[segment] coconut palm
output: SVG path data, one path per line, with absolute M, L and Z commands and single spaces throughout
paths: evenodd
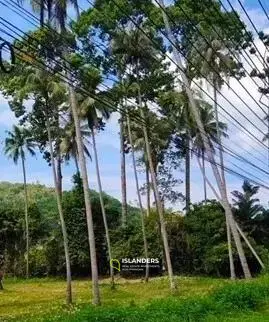
M 71 304 L 72 301 L 71 267 L 67 234 L 62 205 L 60 184 L 58 183 L 61 179 L 56 169 L 55 154 L 55 149 L 57 155 L 58 153 L 59 132 L 58 123 L 59 107 L 66 98 L 66 89 L 56 76 L 52 77 L 47 71 L 38 69 L 31 66 L 25 70 L 27 75 L 24 88 L 21 90 L 32 94 L 35 98 L 34 108 L 33 110 L 37 113 L 39 117 L 43 116 L 45 125 L 50 157 L 50 161 L 53 175 L 58 211 L 60 219 L 62 232 L 65 255 L 66 267 L 67 291 L 67 304 Z
M 105 208 L 101 178 L 100 171 L 98 155 L 96 140 L 96 133 L 102 124 L 102 119 L 108 120 L 110 116 L 110 112 L 107 107 L 98 100 L 94 101 L 91 97 L 87 97 L 83 99 L 80 105 L 80 117 L 86 120 L 88 124 L 92 138 L 92 143 L 93 149 L 96 168 L 97 179 L 101 209 L 104 224 L 106 239 L 109 258 L 109 263 L 113 259 L 112 252 L 109 230 L 107 221 L 107 217 Z M 114 269 L 110 264 L 110 272 L 111 284 L 112 290 L 115 286 L 114 279 Z M 101 95 L 99 92 L 99 96 Z
M 29 278 L 29 228 L 28 207 L 29 209 L 28 201 L 28 197 L 26 175 L 26 170 L 25 166 L 26 156 L 27 151 L 31 156 L 35 155 L 34 149 L 36 145 L 34 141 L 31 133 L 29 129 L 17 126 L 14 125 L 12 131 L 8 131 L 7 134 L 8 135 L 5 141 L 4 153 L 10 158 L 12 158 L 15 164 L 17 164 L 20 158 L 21 159 L 23 174 L 24 185 L 25 205 L 25 226 L 26 248 L 26 277 Z
M 40 24 L 41 27 L 44 26 L 46 20 L 47 20 L 49 25 L 54 22 L 61 27 L 65 25 L 65 21 L 67 17 L 66 12 L 67 12 L 67 8 L 70 4 L 75 10 L 75 11 L 77 19 L 79 18 L 80 14 L 79 8 L 77 0 L 62 1 L 48 0 L 30 0 L 30 3 L 33 9 L 33 11 L 38 13 L 39 14 Z M 22 0 L 17 1 L 21 4 L 24 1 Z M 46 15 L 47 12 L 47 17 Z
M 77 173 L 80 173 L 78 163 L 78 152 L 76 139 L 75 134 L 75 129 L 74 124 L 72 120 L 72 116 L 70 118 L 65 125 L 63 131 L 64 135 L 61 137 L 61 141 L 60 148 L 63 158 L 66 162 L 70 161 L 71 158 L 73 158 L 75 163 Z M 83 124 L 82 126 L 81 124 L 81 131 L 83 138 L 84 152 L 87 157 L 91 158 L 91 156 L 87 146 L 90 143 L 89 138 L 91 135 L 90 131 L 88 130 L 88 126 L 87 124 Z
M 67 68 L 66 72 L 66 76 L 68 80 L 68 84 L 66 84 L 68 91 L 70 106 L 71 106 L 72 116 L 74 122 L 76 137 L 78 155 L 78 159 L 80 167 L 80 171 L 83 185 L 84 199 L 85 203 L 88 234 L 89 244 L 90 248 L 91 268 L 92 283 L 93 285 L 92 290 L 93 298 L 92 303 L 96 305 L 100 304 L 99 280 L 98 279 L 98 267 L 96 253 L 95 238 L 93 226 L 92 210 L 90 197 L 89 192 L 88 174 L 87 172 L 86 159 L 83 146 L 83 139 L 81 131 L 81 124 L 79 114 L 79 106 L 76 92 L 73 86 L 73 79 L 69 69 Z M 66 31 L 66 25 L 67 9 L 68 1 L 58 1 L 52 7 L 52 15 L 59 26 L 62 34 L 65 35 Z M 64 54 L 68 54 L 68 49 L 67 47 L 63 49 Z M 77 12 L 78 16 L 79 18 L 79 12 Z
M 238 191 L 234 191 L 232 192 L 233 198 L 233 203 L 236 209 L 236 215 L 238 216 L 239 220 L 246 221 L 250 221 L 248 220 L 254 219 L 263 214 L 264 209 L 259 203 L 259 199 L 254 197 L 258 192 L 260 187 L 252 185 L 251 183 L 246 180 L 245 180 L 242 186 L 243 192 Z

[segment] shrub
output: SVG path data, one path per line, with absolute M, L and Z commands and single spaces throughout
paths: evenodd
M 258 305 L 266 299 L 269 295 L 269 290 L 267 286 L 251 282 L 249 283 L 241 283 L 239 282 L 235 284 L 228 285 L 214 292 L 212 296 L 215 302 L 223 306 L 225 310 L 229 309 L 244 310 L 252 310 L 256 309 Z

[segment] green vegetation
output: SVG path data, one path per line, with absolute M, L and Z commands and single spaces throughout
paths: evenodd
M 170 241 L 171 255 L 175 274 L 202 275 L 221 277 L 229 276 L 228 266 L 229 262 L 226 247 L 225 219 L 222 207 L 215 201 L 208 201 L 207 205 L 201 204 L 196 204 L 186 217 L 176 213 L 165 212 L 168 237 Z M 40 185 L 28 185 L 29 197 L 29 225 L 30 247 L 29 257 L 30 273 L 31 277 L 63 276 L 65 268 L 63 253 L 63 244 L 53 190 Z M 5 256 L 4 268 L 7 275 L 23 277 L 25 273 L 24 256 L 25 245 L 24 238 L 24 185 L 18 184 L 1 183 L 0 188 L 1 193 L 0 216 L 0 246 Z M 63 192 L 62 201 L 69 243 L 70 259 L 73 276 L 89 276 L 89 250 L 81 181 L 78 176 L 75 176 L 73 190 Z M 139 209 L 128 207 L 128 224 L 124 227 L 120 226 L 121 216 L 121 202 L 107 195 L 103 194 L 111 239 L 112 249 L 115 258 L 131 258 L 144 256 L 144 248 Z M 268 228 L 267 211 L 260 209 L 260 215 L 253 218 L 241 216 L 239 211 L 234 211 L 242 227 L 251 227 L 255 228 L 247 235 L 265 264 L 268 260 Z M 103 276 L 109 275 L 109 264 L 102 213 L 98 193 L 91 191 L 91 199 L 95 225 L 96 247 L 99 263 L 99 273 Z M 159 242 L 160 238 L 158 221 L 156 212 L 152 209 L 150 216 L 145 218 L 146 235 L 149 247 L 149 257 L 163 259 L 162 249 Z M 253 273 L 257 274 L 262 270 L 252 253 L 248 249 L 246 253 L 249 264 Z M 236 255 L 236 251 L 233 247 L 236 272 L 241 276 L 240 264 Z M 160 272 L 151 270 L 150 274 L 154 276 Z M 143 277 L 143 272 L 140 272 L 139 277 Z M 130 277 L 136 277 L 133 273 Z M 250 208 L 249 213 L 253 213 Z
M 240 281 L 233 283 L 221 279 L 180 277 L 176 279 L 180 287 L 180 291 L 177 295 L 171 296 L 165 278 L 157 278 L 150 280 L 150 284 L 146 284 L 138 280 L 130 280 L 116 279 L 116 289 L 112 291 L 109 285 L 109 280 L 103 280 L 101 284 L 101 293 L 104 300 L 102 308 L 90 306 L 88 294 L 90 284 L 89 280 L 79 281 L 74 281 L 74 295 L 75 305 L 70 308 L 63 306 L 64 300 L 63 288 L 64 281 L 53 279 L 35 279 L 27 281 L 8 279 L 5 284 L 6 289 L 1 296 L 1 321 L 89 321 L 98 321 L 102 322 L 115 321 L 123 322 L 128 321 L 199 321 L 240 321 L 246 316 L 255 318 L 263 318 L 263 322 L 268 317 L 269 311 L 264 303 L 269 300 L 268 276 L 264 276 L 249 282 Z

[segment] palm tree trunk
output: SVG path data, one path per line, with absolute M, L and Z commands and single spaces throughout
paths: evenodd
M 189 81 L 184 72 L 184 70 L 178 50 L 173 46 L 173 51 L 176 62 L 179 68 L 182 80 L 187 93 L 191 109 L 193 115 L 202 137 L 203 143 L 205 147 L 208 158 L 211 164 L 212 170 L 216 179 L 221 196 L 222 201 L 228 220 L 235 243 L 245 277 L 246 278 L 250 278 L 251 276 L 245 255 L 240 238 L 239 234 L 236 228 L 235 223 L 232 212 L 221 176 L 218 170 L 212 150 L 202 122 L 200 117 L 199 112 L 190 87 Z M 173 44 L 177 43 L 170 26 L 168 18 L 166 14 L 163 0 L 159 0 L 162 8 L 163 19 L 168 37 L 168 38 Z
M 149 217 L 151 209 L 151 197 L 150 199 L 151 195 L 150 197 L 151 190 L 150 183 L 149 172 L 149 168 L 148 161 L 146 161 L 146 191 L 147 207 L 147 217 Z
M 185 166 L 185 195 L 186 201 L 185 205 L 186 213 L 187 215 L 190 210 L 190 141 L 189 134 L 186 141 L 186 147 Z
M 124 138 L 124 124 L 123 115 L 122 115 L 119 122 L 120 122 L 120 144 L 121 164 L 121 182 L 122 202 L 122 225 L 125 226 L 126 226 L 127 222 L 127 200 L 126 181 L 126 162 L 125 157 Z
M 74 160 L 77 173 L 77 174 L 81 174 L 80 173 L 78 162 L 78 158 L 77 154 L 75 155 L 74 156 Z
M 78 4 L 78 2 L 79 1 L 75 0 L 73 3 L 76 15 L 77 22 L 79 20 L 80 16 L 80 12 Z
M 47 131 L 48 135 L 49 146 L 51 158 L 51 163 L 52 169 L 55 188 L 55 192 L 57 203 L 58 210 L 60 219 L 63 238 L 66 266 L 66 279 L 67 283 L 66 298 L 67 305 L 73 304 L 72 303 L 72 288 L 71 267 L 69 250 L 67 232 L 63 213 L 61 196 L 61 192 L 59 188 L 59 181 L 57 177 L 55 161 L 53 154 L 53 149 L 50 123 L 48 114 L 47 116 L 46 114 Z
M 149 259 L 148 258 L 148 245 L 146 236 L 146 232 L 144 218 L 144 213 L 139 186 L 138 176 L 137 174 L 136 161 L 135 157 L 134 146 L 132 137 L 130 121 L 129 114 L 127 116 L 127 123 L 129 140 L 131 147 L 132 158 L 134 173 L 136 185 L 137 194 L 140 211 L 141 217 L 141 224 L 142 232 L 144 247 L 144 252 L 145 258 Z M 149 265 L 150 264 L 146 263 L 145 277 L 145 281 L 148 282 L 149 276 Z
M 107 244 L 109 258 L 109 262 L 113 259 L 112 254 L 110 238 L 108 225 L 104 202 L 103 197 L 103 192 L 102 188 L 100 172 L 99 167 L 98 154 L 96 144 L 94 129 L 92 128 L 91 130 L 92 134 L 93 148 L 96 167 L 97 180 L 98 184 L 100 202 L 103 219 Z M 112 266 L 110 264 L 110 271 L 111 285 L 113 289 L 114 287 L 114 270 Z
M 26 278 L 29 278 L 29 227 L 28 208 L 28 194 L 27 190 L 26 175 L 25 162 L 22 152 L 21 154 L 22 165 L 23 173 L 24 186 L 25 202 L 25 225 L 26 243 Z
M 41 0 L 40 3 L 40 27 L 42 28 L 44 25 L 44 13 L 45 12 L 44 8 L 45 10 L 44 5 L 44 0 Z
M 214 102 L 215 116 L 217 128 L 217 136 L 219 148 L 220 161 L 221 173 L 222 181 L 225 189 L 225 193 L 227 197 L 227 195 L 226 182 L 224 168 L 224 162 L 222 145 L 221 140 L 221 136 L 219 126 L 218 110 L 217 95 L 217 84 L 215 79 L 213 80 L 214 86 Z M 232 248 L 232 243 L 231 232 L 227 215 L 225 213 L 226 219 L 227 240 L 227 241 L 230 269 L 230 277 L 233 281 L 236 278 Z
M 62 160 L 60 155 L 60 151 L 57 151 L 57 155 L 56 159 L 57 167 L 56 169 L 57 173 L 57 178 L 60 194 L 62 197 L 62 169 L 61 164 L 62 166 Z
M 98 267 L 96 253 L 95 238 L 93 224 L 92 211 L 90 198 L 89 191 L 88 177 L 87 172 L 86 161 L 83 148 L 83 144 L 81 131 L 80 122 L 78 114 L 78 105 L 75 92 L 71 85 L 68 85 L 70 104 L 72 109 L 72 113 L 74 121 L 76 133 L 76 139 L 78 152 L 78 156 L 81 174 L 83 185 L 86 213 L 88 232 L 90 251 L 91 265 L 92 281 L 93 285 L 92 289 L 93 295 L 93 305 L 100 305 L 100 297 L 98 275 Z M 68 79 L 72 79 L 71 78 L 68 72 Z
M 143 124 L 143 129 L 146 147 L 146 151 L 149 163 L 149 166 L 151 174 L 151 179 L 156 200 L 157 204 L 156 205 L 159 216 L 160 221 L 161 231 L 163 242 L 165 253 L 166 263 L 168 271 L 168 273 L 170 281 L 170 286 L 172 290 L 177 288 L 176 287 L 175 280 L 174 281 L 173 271 L 170 254 L 170 250 L 168 242 L 168 238 L 166 229 L 166 225 L 164 217 L 163 209 L 162 207 L 161 200 L 158 189 L 156 175 L 154 171 L 154 166 L 152 161 L 151 152 L 147 130 L 146 126 L 144 125 Z M 143 121 L 144 122 L 145 122 L 145 118 L 140 91 L 140 88 L 138 92 L 138 97 L 140 110 L 140 114 Z
M 205 166 L 205 162 L 204 151 L 202 151 L 202 169 L 203 177 L 204 193 L 204 199 L 206 205 L 207 202 L 207 186 L 205 177 L 206 173 Z

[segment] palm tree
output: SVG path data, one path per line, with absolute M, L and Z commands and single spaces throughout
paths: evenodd
M 35 99 L 34 108 L 38 115 L 44 117 L 44 120 L 47 133 L 46 132 L 49 148 L 50 158 L 54 182 L 58 211 L 60 219 L 62 232 L 65 255 L 67 287 L 66 300 L 68 305 L 72 303 L 72 292 L 71 271 L 71 267 L 67 234 L 63 211 L 62 202 L 61 186 L 59 183 L 60 179 L 59 174 L 57 174 L 55 158 L 55 149 L 58 156 L 59 151 L 57 146 L 60 134 L 58 132 L 59 130 L 58 125 L 59 107 L 66 98 L 66 94 L 65 87 L 60 82 L 57 77 L 53 77 L 46 71 L 30 67 L 25 71 L 28 73 L 23 91 L 25 90 L 34 95 Z M 56 130 L 51 123 L 53 119 L 53 124 L 56 124 Z
M 39 13 L 40 26 L 43 27 L 45 23 L 45 19 L 46 20 L 48 21 L 48 25 L 51 25 L 54 21 L 56 25 L 58 23 L 60 27 L 65 24 L 67 8 L 70 5 L 74 7 L 76 15 L 77 20 L 80 16 L 80 12 L 77 0 L 61 1 L 61 2 L 53 0 L 30 0 L 30 3 L 33 9 L 33 11 Z M 24 1 L 20 0 L 18 1 L 20 4 Z M 47 12 L 47 16 L 46 18 L 46 14 Z
M 80 103 L 80 117 L 87 120 L 88 126 L 90 130 L 92 136 L 92 140 L 94 156 L 96 168 L 97 180 L 99 192 L 99 196 L 101 208 L 105 231 L 107 246 L 109 258 L 109 263 L 113 259 L 112 252 L 110 237 L 105 207 L 100 171 L 96 141 L 95 133 L 102 124 L 102 118 L 108 120 L 110 116 L 110 113 L 106 106 L 102 104 L 99 104 L 97 100 L 95 102 L 91 97 L 87 97 Z M 115 286 L 114 277 L 114 269 L 110 264 L 110 270 L 111 286 L 113 290 Z M 102 117 L 97 117 L 99 113 Z
M 29 278 L 29 228 L 28 207 L 29 209 L 28 201 L 28 197 L 26 175 L 25 161 L 26 159 L 26 152 L 29 152 L 31 156 L 35 155 L 34 149 L 36 145 L 33 140 L 30 130 L 25 128 L 16 126 L 14 124 L 12 131 L 7 132 L 8 137 L 5 140 L 5 145 L 4 152 L 8 157 L 13 159 L 14 163 L 17 164 L 19 159 L 21 159 L 22 165 L 24 185 L 25 203 L 25 224 L 26 246 L 26 277 Z
M 211 163 L 212 168 L 221 196 L 221 200 L 225 210 L 227 225 L 231 230 L 237 249 L 240 260 L 244 274 L 246 278 L 250 278 L 251 274 L 248 265 L 242 245 L 239 234 L 237 230 L 232 211 L 228 200 L 225 183 L 216 165 L 214 156 L 211 148 L 210 147 L 210 143 L 205 131 L 199 114 L 199 110 L 190 87 L 190 83 L 184 71 L 184 69 L 180 54 L 177 47 L 173 46 L 173 51 L 176 62 L 179 68 L 180 73 L 189 101 L 190 106 L 194 119 L 201 134 L 205 148 L 208 158 Z M 165 10 L 164 0 L 158 0 L 162 11 L 163 20 L 168 39 L 171 43 L 176 44 L 177 42 L 175 37 L 172 31 L 168 17 Z
M 77 173 L 80 173 L 78 163 L 78 155 L 77 144 L 75 134 L 75 129 L 73 121 L 71 115 L 70 118 L 65 125 L 63 131 L 64 135 L 61 138 L 60 150 L 62 155 L 64 159 L 67 163 L 72 157 L 74 160 L 75 164 Z M 88 125 L 84 124 L 85 125 L 81 125 L 81 131 L 83 138 L 83 144 L 84 152 L 87 157 L 91 158 L 91 156 L 87 146 L 89 143 L 89 138 L 91 134 L 89 130 L 88 129 Z
M 245 180 L 242 186 L 243 192 L 237 191 L 233 191 L 232 194 L 234 198 L 232 200 L 235 208 L 235 212 L 240 221 L 249 221 L 256 218 L 257 220 L 258 216 L 259 216 L 263 214 L 264 209 L 259 203 L 259 199 L 254 197 L 258 192 L 260 187 L 252 185 L 251 183 L 246 180 Z
M 142 232 L 144 245 L 144 252 L 145 258 L 148 258 L 148 244 L 146 236 L 145 224 L 144 217 L 144 213 L 141 196 L 139 186 L 136 163 L 135 155 L 134 146 L 132 135 L 130 119 L 129 114 L 127 116 L 128 137 L 130 143 L 131 149 L 133 166 L 135 179 L 136 184 L 136 188 L 139 206 L 140 209 L 141 221 Z M 145 277 L 145 281 L 148 282 L 149 276 L 149 266 L 147 262 L 146 264 Z
M 90 249 L 91 267 L 92 283 L 93 285 L 92 290 L 93 298 L 92 302 L 96 305 L 100 304 L 100 296 L 98 274 L 98 267 L 96 253 L 95 238 L 93 226 L 92 210 L 90 197 L 89 192 L 88 174 L 87 171 L 86 160 L 83 145 L 83 139 L 81 131 L 81 127 L 79 115 L 79 106 L 76 92 L 73 86 L 73 79 L 71 74 L 70 69 L 67 69 L 66 76 L 68 80 L 68 84 L 66 84 L 68 90 L 69 98 L 75 129 L 77 146 L 78 154 L 78 158 L 83 186 L 84 198 L 86 211 L 86 215 L 88 231 L 88 236 Z M 67 1 L 57 1 L 52 9 L 54 17 L 60 28 L 61 33 L 65 35 L 66 31 Z M 68 54 L 68 48 L 64 48 L 64 54 Z M 79 18 L 79 12 L 77 12 L 78 16 Z

